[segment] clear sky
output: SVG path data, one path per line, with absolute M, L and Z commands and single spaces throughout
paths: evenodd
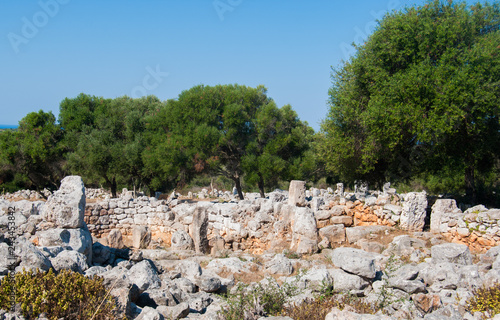
M 236 83 L 253 87 L 263 83 L 268 89 L 268 94 L 280 107 L 290 103 L 302 120 L 306 120 L 315 130 L 319 130 L 321 120 L 326 117 L 331 67 L 337 68 L 353 52 L 350 43 L 363 41 L 376 25 L 375 21 L 388 11 L 422 3 L 426 0 L 318 0 L 314 1 L 296 0 L 279 1 L 265 0 L 54 0 L 1 0 L 0 5 L 0 124 L 14 125 L 29 112 L 41 110 L 52 111 L 57 117 L 60 103 L 66 96 L 71 98 L 83 93 L 110 98 L 126 95 L 135 97 L 151 93 L 163 100 L 177 97 L 182 91 L 199 84 L 211 85 Z

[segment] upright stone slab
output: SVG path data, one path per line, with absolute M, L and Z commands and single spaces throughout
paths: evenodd
M 447 224 L 452 217 L 459 215 L 463 212 L 458 208 L 454 199 L 438 199 L 432 207 L 432 210 L 430 220 L 430 231 L 435 233 L 446 232 L 448 226 Z
M 318 243 L 317 226 L 313 211 L 309 208 L 295 208 L 295 214 L 293 219 L 292 228 L 292 238 L 291 249 L 299 253 L 313 253 L 317 252 L 318 248 Z
M 289 193 L 289 205 L 294 206 L 305 206 L 306 203 L 305 198 L 306 188 L 305 186 L 306 182 L 304 181 L 297 180 L 293 180 L 290 182 Z
M 108 236 L 108 243 L 109 247 L 119 249 L 121 249 L 125 247 L 124 245 L 121 231 L 118 229 L 114 229 L 112 230 L 111 230 Z
M 400 226 L 403 230 L 412 231 L 422 231 L 425 223 L 427 203 L 428 205 L 426 191 L 420 193 L 414 192 L 407 193 L 404 200 L 403 209 L 400 219 Z
M 148 227 L 144 226 L 135 226 L 133 229 L 132 233 L 132 237 L 133 247 L 139 249 L 146 249 L 149 244 L 151 240 L 151 232 Z
M 192 236 L 194 243 L 195 251 L 198 253 L 208 253 L 208 246 L 209 242 L 207 237 L 208 227 L 208 217 L 207 208 L 203 206 L 197 206 L 193 213 L 193 223 Z
M 66 176 L 61 182 L 60 188 L 49 197 L 42 209 L 41 213 L 44 220 L 54 223 L 56 227 L 65 228 L 80 228 L 84 226 L 85 198 L 85 189 L 84 184 L 80 176 Z

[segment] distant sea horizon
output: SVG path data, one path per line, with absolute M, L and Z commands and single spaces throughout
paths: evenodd
M 18 128 L 18 125 L 8 125 L 0 124 L 0 129 L 14 129 Z

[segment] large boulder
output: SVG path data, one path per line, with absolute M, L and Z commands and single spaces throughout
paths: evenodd
M 432 208 L 430 220 L 430 231 L 436 233 L 447 232 L 448 223 L 451 217 L 456 216 L 463 212 L 458 208 L 454 199 L 437 199 Z
M 64 269 L 69 270 L 83 274 L 88 268 L 85 256 L 79 252 L 73 251 L 64 250 L 55 257 L 51 259 L 52 265 L 57 272 Z
M 61 182 L 60 188 L 50 196 L 45 204 L 42 208 L 42 216 L 46 221 L 54 223 L 58 228 L 80 228 L 84 226 L 85 198 L 85 188 L 81 177 L 77 176 L 66 176 Z
M 420 193 L 415 192 L 411 192 L 406 195 L 404 199 L 403 208 L 400 219 L 400 226 L 403 230 L 414 231 L 422 231 L 425 223 L 427 203 L 428 205 L 426 191 L 424 191 Z
M 15 253 L 21 258 L 21 262 L 18 268 L 22 271 L 22 268 L 40 270 L 44 271 L 48 271 L 52 265 L 49 259 L 44 255 L 40 249 L 35 246 L 25 239 L 21 237 L 16 242 L 14 246 L 20 251 Z
M 306 182 L 304 181 L 297 180 L 293 180 L 290 182 L 289 191 L 289 197 L 288 204 L 292 206 L 304 206 L 306 202 L 305 201 Z
M 352 274 L 346 272 L 341 269 L 331 269 L 329 271 L 333 279 L 334 290 L 338 292 L 347 292 L 356 293 L 365 289 L 371 285 L 369 281 L 357 275 Z
M 156 269 L 152 263 L 148 260 L 143 260 L 130 268 L 127 275 L 130 282 L 136 285 L 139 289 L 141 293 L 149 289 L 155 289 L 161 287 L 161 281 L 159 277 Z
M 436 245 L 431 248 L 432 263 L 437 264 L 437 263 L 446 262 L 455 263 L 463 265 L 472 265 L 472 256 L 470 251 L 467 245 L 462 244 L 450 243 L 444 243 L 446 244 Z
M 346 247 L 342 247 L 336 249 L 332 251 L 331 256 L 332 261 L 334 265 L 349 273 L 353 274 L 369 279 L 374 279 L 376 275 L 375 259 L 376 257 L 374 254 L 366 252 L 362 250 L 353 248 Z
M 295 213 L 294 218 L 292 222 L 292 238 L 291 249 L 299 253 L 315 253 L 318 249 L 318 243 L 317 226 L 313 211 L 309 208 L 305 207 L 295 207 Z
M 70 247 L 71 249 L 86 255 L 88 265 L 92 263 L 92 237 L 87 228 L 71 229 L 56 228 L 43 231 L 38 231 L 35 235 L 38 240 L 38 245 L 48 247 L 58 246 L 65 247 Z

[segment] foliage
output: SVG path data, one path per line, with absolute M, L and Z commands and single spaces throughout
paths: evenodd
M 394 181 L 403 181 L 427 171 L 444 178 L 449 173 L 462 175 L 467 193 L 473 199 L 476 194 L 476 176 L 489 172 L 500 155 L 498 144 L 500 140 L 500 58 L 498 47 L 500 40 L 500 8 L 498 3 L 468 6 L 464 3 L 456 3 L 433 0 L 422 6 L 409 8 L 386 15 L 364 45 L 357 47 L 357 53 L 339 69 L 332 72 L 333 85 L 330 90 L 330 112 L 322 125 L 321 152 L 326 161 L 326 167 L 332 174 L 349 183 L 359 179 L 381 184 L 387 179 Z
M 500 283 L 496 282 L 491 286 L 484 286 L 480 288 L 473 289 L 471 297 L 467 300 L 466 304 L 467 304 L 466 308 L 472 313 L 478 312 L 482 312 L 485 319 L 493 317 L 500 312 Z
M 222 175 L 231 180 L 237 189 L 239 197 L 243 199 L 242 188 L 242 177 L 250 184 L 257 183 L 262 193 L 265 186 L 276 186 L 280 178 L 289 179 L 292 167 L 308 148 L 308 140 L 312 134 L 312 130 L 298 119 L 296 113 L 288 106 L 278 109 L 273 100 L 267 97 L 266 89 L 262 86 L 252 88 L 235 84 L 211 86 L 200 85 L 184 91 L 179 96 L 177 100 L 169 100 L 153 121 L 151 127 L 151 147 L 145 154 L 145 163 L 147 168 L 161 168 L 161 181 L 170 181 L 170 185 L 174 184 L 181 185 L 188 183 L 195 175 L 206 172 L 218 175 Z M 160 181 L 155 181 L 156 185 L 160 186 Z
M 142 184 L 148 186 L 152 177 L 143 171 L 142 155 L 146 147 L 145 133 L 148 119 L 160 107 L 161 103 L 156 97 L 146 97 L 134 99 L 125 96 L 114 99 L 105 99 L 82 94 L 73 99 L 65 99 L 61 104 L 60 121 L 66 133 L 66 143 L 70 151 L 68 155 L 68 167 L 71 172 L 82 175 L 85 181 L 91 184 L 106 183 L 115 197 L 118 184 L 138 186 Z
M 16 302 L 20 303 L 23 315 L 28 318 L 34 318 L 42 313 L 46 313 L 49 319 L 107 319 L 114 318 L 113 313 L 116 305 L 111 297 L 106 297 L 106 290 L 103 284 L 103 279 L 99 277 L 87 278 L 81 274 L 65 270 L 56 275 L 50 270 L 46 272 L 25 271 L 16 273 L 14 279 L 10 273 L 0 281 L 0 309 L 9 310 L 11 306 L 11 291 L 15 291 Z
M 60 179 L 64 176 L 63 165 L 63 158 L 64 150 L 59 142 L 61 141 L 63 133 L 54 116 L 51 112 L 47 113 L 41 110 L 38 112 L 32 112 L 25 116 L 19 123 L 19 128 L 16 130 L 8 130 L 0 132 L 0 185 L 10 191 L 17 190 L 21 188 L 41 189 L 45 187 L 57 188 Z
M 347 307 L 354 312 L 362 314 L 373 314 L 377 312 L 377 308 L 363 299 L 349 294 L 336 294 L 329 296 L 320 296 L 298 305 L 294 304 L 290 306 L 286 306 L 279 314 L 281 316 L 287 316 L 295 320 L 323 320 L 333 307 L 342 310 Z
M 221 319 L 226 320 L 250 320 L 257 319 L 261 316 L 268 316 L 277 315 L 283 308 L 288 297 L 296 295 L 299 293 L 295 283 L 285 283 L 280 287 L 275 279 L 269 278 L 266 284 L 259 283 L 250 285 L 239 284 L 235 293 L 231 294 L 226 297 L 227 306 L 223 307 L 218 314 Z

